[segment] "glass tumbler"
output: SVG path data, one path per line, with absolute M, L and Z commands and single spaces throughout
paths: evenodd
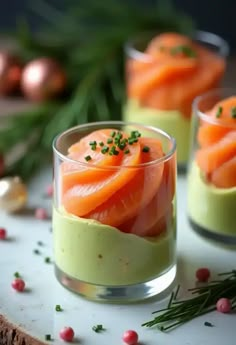
M 175 33 L 148 34 L 144 34 L 126 44 L 125 48 L 126 58 L 126 79 L 127 99 L 123 114 L 123 121 L 139 122 L 146 125 L 150 125 L 161 129 L 168 133 L 176 139 L 178 150 L 178 169 L 185 170 L 189 155 L 189 148 L 192 107 L 192 103 L 194 98 L 201 94 L 219 86 L 225 71 L 225 58 L 228 53 L 228 45 L 223 39 L 216 35 L 211 33 L 201 31 L 197 31 L 192 37 L 189 37 Z
M 97 301 L 118 302 L 129 302 L 141 300 L 154 296 L 162 292 L 173 283 L 176 273 L 176 207 L 175 203 L 176 183 L 176 145 L 174 139 L 161 130 L 136 124 L 120 122 L 99 122 L 82 125 L 68 130 L 56 137 L 53 144 L 54 154 L 54 184 L 53 236 L 54 248 L 55 274 L 62 285 L 86 298 Z
M 206 238 L 228 245 L 236 245 L 236 141 L 236 90 L 224 89 L 218 89 L 202 95 L 196 98 L 193 104 L 192 133 L 192 152 L 189 166 L 188 181 L 188 215 L 193 229 Z

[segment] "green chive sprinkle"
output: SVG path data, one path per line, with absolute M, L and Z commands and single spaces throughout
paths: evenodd
M 46 334 L 45 337 L 46 342 L 47 341 L 51 341 L 52 339 L 50 334 Z
M 172 55 L 174 55 L 181 54 L 181 53 L 187 56 L 188 57 L 196 57 L 197 55 L 195 51 L 189 46 L 185 45 L 178 45 L 180 46 L 176 46 L 172 48 L 171 49 L 170 51 Z
M 51 261 L 50 257 L 47 257 L 44 259 L 45 263 L 51 263 Z
M 118 146 L 120 150 L 124 150 L 124 149 L 126 145 L 127 144 L 121 143 L 119 144 L 118 145 Z
M 235 106 L 231 108 L 231 116 L 232 118 L 236 118 L 236 106 Z
M 103 147 L 105 145 L 103 144 L 105 143 L 101 142 L 100 141 L 99 146 Z
M 207 322 L 204 322 L 204 325 L 209 327 L 213 327 L 213 324 L 209 322 L 205 321 Z
M 91 145 L 91 149 L 94 151 L 96 151 L 96 145 Z
M 150 150 L 151 149 L 147 146 L 144 146 L 142 150 L 142 152 L 149 152 Z
M 105 330 L 106 329 L 102 326 L 104 325 L 98 324 L 100 325 L 93 326 L 92 329 L 94 332 L 98 333 Z
M 102 150 L 101 151 L 102 154 L 104 154 L 108 152 L 109 151 L 109 147 L 108 146 L 104 146 Z
M 219 106 L 216 113 L 216 117 L 219 118 L 221 115 L 223 110 L 222 106 Z
M 130 153 L 130 150 L 128 149 L 123 152 L 126 154 Z
M 59 304 L 55 306 L 55 310 L 58 312 L 64 311 L 63 310 Z
M 111 133 L 111 137 L 113 137 L 114 138 L 116 134 L 116 132 L 114 131 L 112 132 Z
M 85 159 L 86 161 L 90 161 L 92 159 L 90 155 L 86 156 Z
M 95 141 L 91 141 L 90 140 L 89 145 L 94 146 L 92 145 L 97 145 L 97 142 Z
M 112 138 L 108 138 L 107 140 L 107 144 L 112 144 L 113 143 L 113 139 Z
M 131 138 L 137 138 L 141 136 L 141 133 L 139 131 L 135 130 L 136 131 L 131 131 Z
M 34 254 L 40 255 L 38 254 L 41 254 L 39 250 L 38 249 L 34 249 L 33 253 L 34 251 Z
M 20 272 L 15 272 L 14 275 L 15 278 L 20 278 L 22 276 L 18 273 Z

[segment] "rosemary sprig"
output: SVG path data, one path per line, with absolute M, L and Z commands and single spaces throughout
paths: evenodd
M 143 323 L 142 326 L 151 327 L 155 326 L 162 331 L 167 331 L 175 328 L 195 318 L 210 312 L 216 310 L 216 303 L 218 299 L 222 297 L 231 299 L 232 309 L 236 309 L 236 269 L 229 272 L 220 273 L 219 276 L 223 276 L 226 277 L 222 280 L 213 281 L 206 285 L 189 289 L 187 290 L 194 294 L 198 295 L 185 300 L 175 301 L 179 290 L 179 285 L 176 290 L 177 291 L 171 293 L 170 299 L 166 308 L 155 311 L 151 314 L 160 314 L 153 319 L 153 320 Z

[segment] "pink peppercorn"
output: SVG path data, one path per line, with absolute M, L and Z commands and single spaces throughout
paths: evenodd
M 0 240 L 5 240 L 7 235 L 7 232 L 5 228 L 0 228 Z
M 196 272 L 196 277 L 199 282 L 207 282 L 210 276 L 210 270 L 207 268 L 199 268 Z
M 52 197 L 53 193 L 53 185 L 51 184 L 47 186 L 46 190 L 46 194 L 48 197 Z
M 221 298 L 217 301 L 216 306 L 217 311 L 221 312 L 222 313 L 229 313 L 231 310 L 231 301 L 227 298 Z
M 16 278 L 11 284 L 12 288 L 19 292 L 25 291 L 24 290 L 25 286 L 25 282 L 21 279 L 20 278 Z
M 47 211 L 43 208 L 37 208 L 35 211 L 35 218 L 42 220 L 44 220 L 48 218 L 48 216 Z
M 61 339 L 67 342 L 72 342 L 74 337 L 74 332 L 72 328 L 70 327 L 64 327 L 60 332 L 59 334 Z
M 123 342 L 129 345 L 136 345 L 138 341 L 138 335 L 136 331 L 132 330 L 129 330 L 125 331 L 122 337 Z

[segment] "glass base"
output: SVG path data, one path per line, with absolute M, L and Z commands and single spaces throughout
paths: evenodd
M 224 245 L 232 246 L 236 246 L 236 236 L 226 235 L 225 235 L 218 233 L 213 232 L 209 230 L 208 229 L 198 225 L 198 224 L 189 217 L 188 217 L 190 225 L 195 232 L 209 240 L 211 240 L 215 242 L 220 243 Z
M 99 302 L 118 303 L 129 303 L 141 301 L 159 295 L 165 291 L 174 282 L 176 274 L 176 265 L 172 266 L 169 270 L 157 278 L 150 281 L 138 284 L 131 285 L 125 286 L 107 286 L 97 285 L 78 280 L 69 276 L 61 270 L 55 265 L 55 273 L 58 280 L 63 286 L 85 298 L 95 301 Z

